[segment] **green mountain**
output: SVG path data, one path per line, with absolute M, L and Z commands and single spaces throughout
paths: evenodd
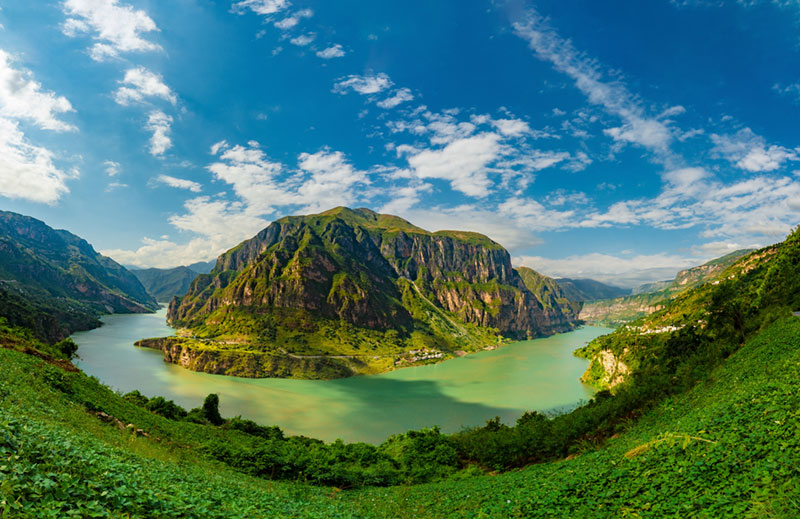
M 569 297 L 568 290 L 563 287 L 560 282 L 554 279 L 543 275 L 527 267 L 517 267 L 516 269 L 523 281 L 526 287 L 530 290 L 545 309 L 552 309 L 564 313 L 570 320 L 577 321 L 582 307 L 582 300 L 573 297 Z
M 667 302 L 684 292 L 714 279 L 737 260 L 753 250 L 746 249 L 736 251 L 722 257 L 710 261 L 702 265 L 680 271 L 673 280 L 653 283 L 642 285 L 633 290 L 632 295 L 597 301 L 590 302 L 584 305 L 579 317 L 587 322 L 613 327 L 621 325 L 663 309 Z
M 203 274 L 207 274 L 211 272 L 216 264 L 216 259 L 204 262 L 198 262 L 188 265 L 188 268 L 198 273 Z
M 694 355 L 708 355 L 707 348 L 714 347 L 713 355 L 722 355 L 737 348 L 751 335 L 779 317 L 792 315 L 793 311 L 800 309 L 800 230 L 796 230 L 783 243 L 748 253 L 739 252 L 682 272 L 671 286 L 688 286 L 660 303 L 657 310 L 620 328 L 614 333 L 597 339 L 581 350 L 580 355 L 591 359 L 592 363 L 582 379 L 598 387 L 612 387 L 625 381 L 633 374 L 660 373 L 667 366 Z
M 112 260 L 99 254 L 84 240 L 66 231 L 53 229 L 36 219 L 10 212 L 0 211 L 0 316 L 13 325 L 24 326 L 33 330 L 39 338 L 51 342 L 64 338 L 74 331 L 88 329 L 99 326 L 98 316 L 105 313 L 147 312 L 157 309 L 157 304 L 135 277 L 123 267 Z
M 593 342 L 583 352 L 595 360 L 604 352 L 627 364 L 623 378 L 570 413 L 550 417 L 527 411 L 512 426 L 490 419 L 486 425 L 445 436 L 434 428 L 397 434 L 379 445 L 332 443 L 284 435 L 280 429 L 219 415 L 219 399 L 213 394 L 189 412 L 160 397 L 149 398 L 135 392 L 122 396 L 79 371 L 57 350 L 36 341 L 27 330 L 0 325 L 0 507 L 6 517 L 202 517 L 206 518 L 341 517 L 380 518 L 536 517 L 605 518 L 632 517 L 795 518 L 800 500 L 800 391 L 800 319 L 791 313 L 800 307 L 800 230 L 781 244 L 757 251 L 738 260 L 717 279 L 684 292 L 656 314 Z
M 189 267 L 181 266 L 169 269 L 153 268 L 134 270 L 132 272 L 145 288 L 148 293 L 158 301 L 166 303 L 170 302 L 173 297 L 182 295 L 186 293 L 195 277 L 202 272 L 196 271 Z
M 163 350 L 167 359 L 194 370 L 245 376 L 279 376 L 327 378 L 382 371 L 423 361 L 444 359 L 496 345 L 501 337 L 523 339 L 572 329 L 575 309 L 567 304 L 566 311 L 550 292 L 538 299 L 512 265 L 507 251 L 484 235 L 457 231 L 428 232 L 400 218 L 363 209 L 339 208 L 316 215 L 286 217 L 273 223 L 254 237 L 220 256 L 212 273 L 196 277 L 185 296 L 172 301 L 167 318 L 173 326 L 184 328 L 181 339 L 143 341 L 140 345 Z
M 586 302 L 619 297 L 629 294 L 629 290 L 590 279 L 580 279 L 558 278 L 554 281 L 558 283 L 565 295 L 569 300 L 581 302 Z

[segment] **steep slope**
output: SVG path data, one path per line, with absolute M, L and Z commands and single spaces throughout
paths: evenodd
M 0 306 L 0 315 L 13 324 L 29 326 L 42 338 L 49 341 L 57 340 L 78 329 L 87 329 L 98 325 L 96 317 L 102 313 L 147 312 L 157 308 L 155 300 L 149 296 L 139 281 L 123 267 L 112 260 L 99 254 L 84 240 L 66 231 L 53 229 L 37 219 L 0 210 L 0 297 L 5 303 Z M 19 309 L 24 306 L 28 309 L 24 312 Z
M 800 498 L 800 423 L 796 418 L 800 402 L 797 384 L 800 374 L 800 318 L 787 317 L 766 327 L 702 382 L 685 393 L 676 394 L 611 428 L 613 436 L 602 444 L 596 435 L 586 436 L 558 460 L 489 476 L 472 464 L 455 472 L 447 438 L 428 430 L 398 435 L 378 447 L 363 444 L 323 443 L 307 438 L 284 438 L 280 430 L 233 418 L 216 427 L 196 413 L 195 421 L 167 419 L 140 394 L 123 397 L 57 359 L 29 349 L 38 346 L 22 337 L 13 338 L 0 326 L 1 345 L 16 341 L 35 356 L 0 348 L 0 502 L 7 517 L 202 517 L 206 518 L 349 517 L 371 518 L 538 517 L 603 518 L 633 517 L 796 517 Z M 402 470 L 415 470 L 436 480 L 429 484 L 357 488 L 338 483 L 328 487 L 307 485 L 307 481 L 362 477 L 358 485 L 382 485 L 382 478 Z M 487 452 L 511 450 L 501 436 L 503 425 L 492 424 L 497 440 L 481 444 Z M 296 481 L 274 481 L 304 466 Z M 294 442 L 299 446 L 295 452 L 285 448 Z M 535 442 L 518 450 L 535 449 Z
M 573 301 L 586 302 L 619 297 L 630 294 L 629 290 L 590 279 L 581 279 L 557 278 L 555 281 L 557 282 L 568 299 Z
M 151 268 L 131 271 L 142 284 L 148 293 L 158 301 L 168 303 L 176 296 L 181 296 L 187 292 L 193 280 L 200 272 L 184 266 L 181 266 L 169 269 Z
M 676 297 L 683 292 L 712 280 L 737 260 L 752 251 L 747 249 L 739 250 L 696 267 L 680 271 L 673 280 L 653 283 L 642 285 L 633 290 L 632 295 L 599 301 L 594 301 L 584 305 L 580 315 L 582 320 L 607 326 L 618 326 L 663 309 L 668 301 Z
M 525 285 L 534 295 L 546 311 L 551 311 L 557 315 L 560 314 L 564 315 L 568 320 L 573 322 L 577 320 L 582 306 L 581 300 L 572 299 L 567 295 L 567 291 L 554 279 L 543 275 L 527 267 L 517 267 L 516 269 L 523 281 Z
M 779 317 L 790 316 L 794 310 L 800 309 L 800 231 L 796 230 L 783 242 L 736 258 L 728 256 L 688 271 L 675 281 L 688 280 L 683 286 L 710 281 L 680 292 L 652 314 L 621 327 L 613 333 L 595 340 L 578 353 L 593 361 L 582 379 L 599 387 L 613 387 L 635 376 L 654 376 L 665 373 L 694 356 L 722 356 L 734 350 L 753 334 Z
M 316 215 L 288 217 L 278 220 L 255 236 L 220 256 L 212 273 L 196 277 L 186 295 L 172 301 L 167 318 L 172 325 L 189 329 L 191 335 L 216 341 L 202 344 L 184 341 L 179 351 L 171 344 L 171 358 L 190 358 L 199 350 L 248 351 L 263 355 L 344 356 L 358 361 L 342 368 L 354 372 L 379 371 L 414 360 L 406 355 L 409 350 L 426 351 L 429 358 L 446 358 L 460 351 L 474 351 L 497 342 L 500 335 L 511 338 L 533 337 L 571 329 L 572 321 L 555 302 L 546 309 L 511 266 L 509 253 L 487 237 L 474 233 L 450 231 L 428 232 L 394 216 L 378 214 L 366 209 L 339 208 Z M 204 371 L 217 361 L 213 359 L 199 367 L 194 361 L 183 364 Z M 255 376 L 251 373 L 240 373 L 228 362 L 223 373 Z

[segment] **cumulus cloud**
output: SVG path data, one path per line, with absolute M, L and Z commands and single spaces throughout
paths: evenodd
M 167 175 L 162 174 L 155 178 L 159 182 L 174 188 L 185 189 L 196 193 L 202 191 L 202 185 L 196 182 Z
M 333 88 L 333 92 L 342 95 L 352 91 L 362 95 L 371 95 L 379 93 L 391 87 L 393 83 L 387 74 L 383 73 L 379 73 L 375 75 L 371 74 L 365 75 L 351 75 L 341 79 L 336 82 Z
M 151 155 L 156 156 L 161 155 L 167 150 L 172 147 L 172 143 L 170 135 L 173 118 L 161 111 L 155 110 L 148 115 L 148 120 L 146 125 L 146 129 L 152 132 L 149 151 Z
M 77 130 L 73 126 L 59 119 L 59 115 L 73 110 L 69 101 L 64 97 L 42 89 L 42 85 L 34 79 L 31 72 L 13 67 L 11 57 L 0 49 L 0 195 L 51 204 L 55 203 L 61 196 L 69 191 L 66 185 L 67 181 L 78 176 L 77 170 L 66 172 L 55 165 L 55 155 L 49 150 L 30 142 L 20 127 L 20 121 L 26 121 L 43 130 L 62 131 Z
M 232 9 L 234 13 L 242 14 L 249 10 L 260 15 L 272 15 L 286 9 L 292 4 L 287 0 L 244 0 L 232 3 Z
M 72 105 L 66 98 L 49 91 L 44 91 L 41 84 L 34 80 L 30 71 L 14 68 L 12 64 L 13 60 L 9 54 L 0 49 L 0 116 L 30 121 L 42 129 L 60 131 L 77 130 L 74 126 L 64 122 L 58 117 L 62 114 L 74 111 Z
M 764 138 L 756 134 L 749 128 L 744 128 L 732 135 L 725 135 L 711 134 L 711 139 L 714 144 L 713 152 L 732 163 L 737 167 L 746 171 L 757 172 L 773 171 L 782 167 L 785 162 L 800 160 L 797 150 L 790 149 L 780 146 L 767 144 Z
M 117 56 L 122 52 L 159 50 L 160 46 L 142 37 L 146 33 L 158 31 L 156 24 L 145 11 L 134 9 L 131 5 L 120 4 L 115 0 L 66 0 L 63 4 L 63 11 L 68 17 L 62 27 L 63 33 L 69 37 L 75 37 L 80 34 L 91 33 L 96 42 L 90 50 L 91 57 L 98 61 Z
M 414 97 L 410 89 L 406 88 L 399 89 L 390 97 L 378 102 L 377 105 L 382 108 L 386 109 L 390 109 L 395 107 L 405 102 L 412 101 Z
M 307 46 L 313 42 L 316 36 L 316 33 L 308 33 L 306 34 L 299 35 L 289 40 L 291 44 L 302 47 Z
M 121 172 L 121 165 L 117 162 L 108 160 L 103 163 L 105 167 L 106 174 L 111 177 L 118 176 Z
M 303 18 L 308 18 L 312 17 L 314 13 L 311 9 L 302 9 L 283 19 L 278 21 L 273 24 L 276 28 L 286 31 L 295 27 L 296 27 Z
M 493 133 L 484 133 L 455 140 L 440 149 L 427 149 L 419 151 L 407 146 L 398 147 L 399 153 L 408 155 L 408 163 L 417 177 L 421 179 L 434 178 L 448 180 L 453 189 L 474 197 L 482 197 L 487 195 L 490 191 L 491 182 L 488 178 L 488 165 L 501 156 L 502 150 L 499 136 Z
M 323 59 L 330 59 L 342 57 L 346 54 L 341 44 L 335 44 L 317 52 L 316 53 L 317 56 Z
M 16 122 L 0 117 L 0 195 L 10 198 L 19 198 L 53 205 L 64 194 L 70 192 L 66 185 L 67 180 L 79 176 L 76 171 L 66 172 L 55 166 L 53 153 L 45 148 L 31 144 L 26 138 Z
M 500 119 L 492 121 L 492 124 L 502 135 L 514 137 L 530 133 L 531 130 L 527 122 L 517 119 Z
M 177 97 L 165 83 L 160 75 L 154 73 L 143 67 L 136 67 L 126 71 L 124 78 L 121 82 L 122 86 L 115 92 L 114 97 L 115 101 L 119 104 L 125 106 L 135 103 L 141 103 L 147 98 L 159 98 L 167 101 L 174 105 L 177 101 Z

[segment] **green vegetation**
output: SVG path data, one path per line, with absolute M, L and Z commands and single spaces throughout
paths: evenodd
M 212 274 L 196 276 L 185 296 L 172 301 L 167 318 L 173 326 L 184 328 L 178 334 L 202 341 L 181 340 L 184 356 L 165 351 L 167 359 L 190 369 L 220 374 L 253 377 L 329 378 L 388 371 L 394 367 L 448 358 L 494 346 L 506 338 L 528 338 L 571 329 L 577 317 L 577 305 L 567 300 L 553 281 L 525 268 L 527 280 L 538 279 L 530 287 L 512 266 L 506 250 L 481 234 L 451 231 L 427 232 L 395 216 L 378 214 L 366 209 L 337 208 L 318 215 L 284 217 L 221 256 Z
M 675 279 L 670 281 L 665 281 L 643 285 L 635 289 L 631 295 L 597 301 L 592 301 L 584 305 L 580 315 L 581 319 L 601 326 L 616 327 L 629 323 L 663 309 L 669 301 L 686 291 L 712 281 L 718 277 L 741 257 L 751 252 L 751 250 L 738 250 L 722 257 L 710 261 L 702 265 L 679 272 Z
M 230 419 L 222 427 L 166 419 L 143 408 L 137 395 L 118 396 L 83 374 L 66 372 L 32 356 L 0 349 L 0 508 L 7 517 L 237 517 L 665 517 L 796 517 L 800 510 L 800 433 L 798 380 L 800 376 L 800 319 L 789 317 L 768 326 L 719 367 L 686 392 L 679 392 L 609 425 L 603 434 L 585 435 L 568 450 L 571 459 L 532 465 L 522 470 L 491 476 L 459 458 L 466 443 L 479 452 L 504 456 L 521 452 L 507 449 L 507 435 L 484 436 L 485 446 L 465 435 L 443 436 L 434 429 L 396 435 L 378 447 L 361 444 L 327 444 L 297 437 L 286 442 L 278 428 L 259 426 L 246 420 Z M 307 472 L 293 476 L 303 481 L 335 485 L 415 482 L 428 478 L 442 481 L 421 485 L 339 491 L 297 483 L 264 481 L 288 476 L 279 469 L 294 467 L 313 458 Z M 511 429 L 491 420 L 482 430 L 500 432 L 549 421 L 546 417 L 529 412 Z M 604 393 L 588 407 L 595 409 L 620 397 Z M 298 444 L 297 452 L 273 450 L 276 445 Z M 123 427 L 103 417 L 101 412 L 118 419 Z
M 541 517 L 600 518 L 635 517 L 794 518 L 800 514 L 800 320 L 791 313 L 800 307 L 800 228 L 783 243 L 757 251 L 736 261 L 715 280 L 682 293 L 659 312 L 594 341 L 579 353 L 593 359 L 590 377 L 610 387 L 573 412 L 552 417 L 528 411 L 512 427 L 494 419 L 482 426 L 446 436 L 434 428 L 394 435 L 380 445 L 329 443 L 303 437 L 286 437 L 281 430 L 237 417 L 226 420 L 219 415 L 219 398 L 210 394 L 198 408 L 187 411 L 162 397 L 148 398 L 138 392 L 118 395 L 69 363 L 71 345 L 39 342 L 31 331 L 0 321 L 0 508 L 1 517 Z M 401 298 L 411 298 L 412 313 L 429 312 L 431 325 L 457 332 L 463 325 L 428 301 L 426 291 L 407 281 Z M 609 358 L 626 369 L 608 377 Z
M 11 212 L 0 211 L 0 315 L 12 325 L 28 328 L 41 340 L 52 343 L 63 339 L 75 331 L 91 329 L 100 325 L 98 318 L 102 313 L 121 312 L 148 312 L 156 309 L 157 305 L 133 275 L 114 261 L 97 253 L 86 241 L 66 231 L 52 229 L 41 221 Z
M 153 268 L 134 270 L 131 271 L 142 284 L 149 294 L 159 302 L 169 303 L 173 297 L 184 295 L 188 290 L 193 280 L 200 272 L 184 266 L 181 266 L 169 269 Z

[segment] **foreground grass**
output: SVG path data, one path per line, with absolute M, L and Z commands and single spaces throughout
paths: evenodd
M 788 318 L 775 323 L 747 343 L 705 381 L 688 392 L 668 398 L 634 422 L 620 424 L 618 434 L 602 446 L 586 441 L 578 457 L 494 476 L 465 477 L 435 484 L 343 491 L 294 483 L 277 483 L 249 477 L 205 457 L 195 448 L 216 434 L 232 443 L 254 441 L 242 433 L 164 419 L 126 402 L 84 375 L 68 374 L 36 358 L 11 351 L 0 351 L 0 512 L 3 517 L 465 517 L 679 517 L 796 518 L 800 514 L 800 318 Z M 95 406 L 149 433 L 150 439 L 103 422 L 88 411 Z

